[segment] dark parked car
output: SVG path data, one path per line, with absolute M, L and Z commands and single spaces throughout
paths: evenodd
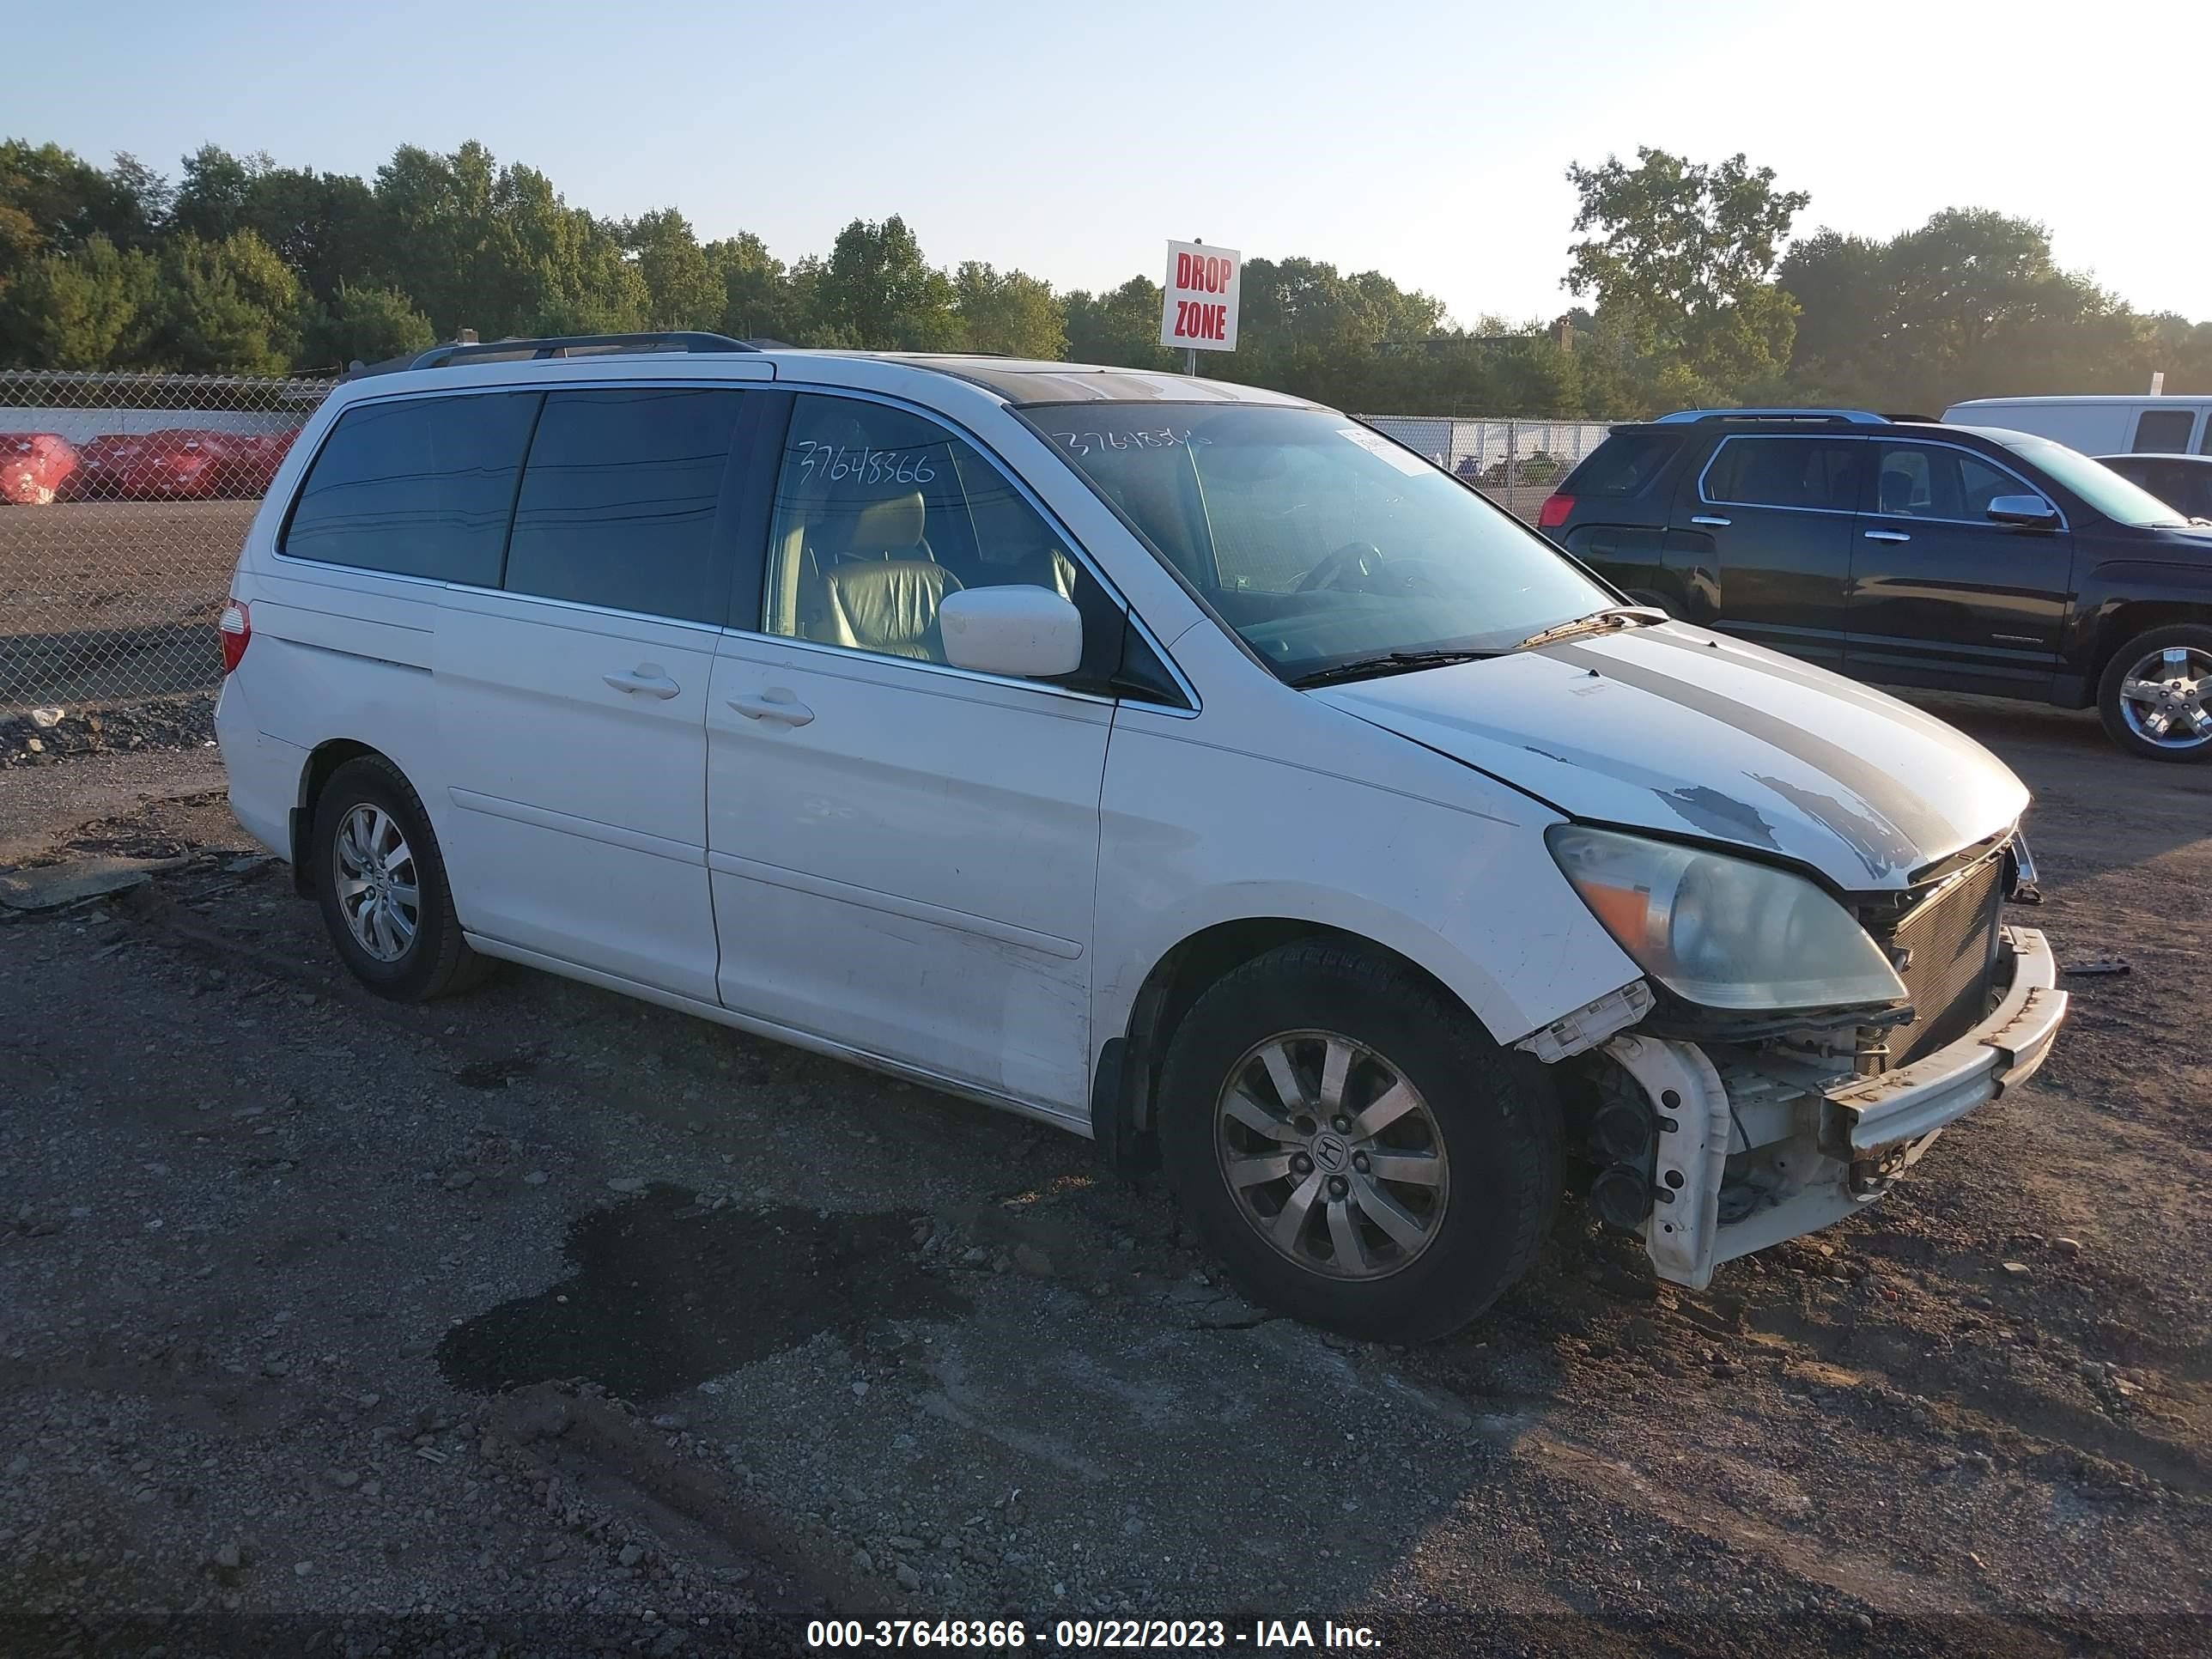
M 2040 437 L 1847 410 L 1686 410 L 1650 422 L 1617 426 L 1543 506 L 1540 527 L 1632 596 L 1677 615 L 1873 682 L 2016 696 L 2069 707 L 2097 706 L 2114 741 L 2140 755 L 2170 760 L 2212 760 L 2212 531 L 2088 457 Z
M 2100 463 L 2191 519 L 2212 523 L 2212 453 L 2196 455 L 2161 453 L 2131 453 L 2098 458 Z

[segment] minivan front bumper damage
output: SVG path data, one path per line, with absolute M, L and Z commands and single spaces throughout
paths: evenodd
M 1881 1196 L 1951 1122 L 2031 1076 L 2042 1065 L 2067 1009 L 2050 945 L 2039 930 L 2009 926 L 1999 931 L 1995 1005 L 1977 1027 L 1941 1048 L 1888 1073 L 1865 1077 L 1785 1045 L 1704 1046 L 1624 1032 L 1601 1046 L 1647 1096 L 1657 1128 L 1651 1212 L 1641 1228 L 1647 1253 L 1661 1278 L 1703 1289 L 1718 1263 L 1830 1225 Z

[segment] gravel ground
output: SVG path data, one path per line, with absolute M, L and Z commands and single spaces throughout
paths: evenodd
M 1571 1202 L 1538 1271 L 1478 1328 L 1415 1352 L 1343 1342 L 1262 1314 L 1212 1281 L 1159 1189 L 1122 1187 L 1073 1138 L 569 982 L 512 969 L 478 994 L 425 1009 L 391 1007 L 354 989 L 280 866 L 255 857 L 218 796 L 155 789 L 118 809 L 109 756 L 0 773 L 0 821 L 14 791 L 82 774 L 87 812 L 40 795 L 45 859 L 180 859 L 129 890 L 0 926 L 0 1651 L 98 1653 L 790 1652 L 810 1618 L 1024 1619 L 1049 1649 L 1054 1620 L 1126 1614 L 1224 1620 L 1231 1650 L 1275 1620 L 1366 1626 L 1390 1653 L 2202 1654 L 2212 1632 L 2212 1300 L 2210 1060 L 2190 1032 L 2212 885 L 2212 772 L 2126 761 L 2079 717 L 1951 701 L 1936 706 L 1997 747 L 2039 791 L 2030 829 L 2051 898 L 2036 915 L 2069 963 L 2123 955 L 2130 974 L 2071 979 L 2075 1017 L 2042 1076 L 1948 1135 L 1904 1187 L 1849 1225 L 1725 1268 L 1705 1294 L 1667 1288 Z

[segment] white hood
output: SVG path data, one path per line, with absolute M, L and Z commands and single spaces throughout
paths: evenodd
M 1824 670 L 1682 623 L 1668 623 L 1594 635 L 1489 659 L 1329 687 L 1311 694 L 1352 714 L 1480 769 L 1582 820 L 1736 844 L 1801 862 L 1849 892 L 1906 886 L 1912 872 L 2010 827 L 2027 805 L 2028 792 L 2009 769 L 1974 740 L 1907 704 Z

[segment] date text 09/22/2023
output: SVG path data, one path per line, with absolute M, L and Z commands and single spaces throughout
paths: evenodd
M 811 1650 L 909 1648 L 947 1648 L 1003 1651 L 1034 1645 L 1060 1650 L 1125 1650 L 1202 1649 L 1295 1652 L 1319 1650 L 1377 1650 L 1382 1644 L 1370 1627 L 1322 1621 L 1267 1620 L 1233 1627 L 1219 1620 L 1110 1619 L 1060 1620 L 1034 1630 L 1020 1620 L 814 1620 L 806 1626 L 806 1646 Z

